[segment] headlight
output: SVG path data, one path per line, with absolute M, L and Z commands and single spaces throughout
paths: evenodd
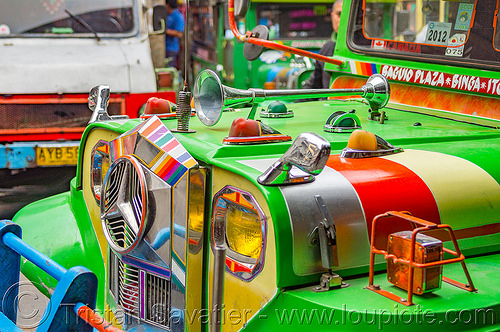
M 266 218 L 254 197 L 249 193 L 230 186 L 226 186 L 213 197 L 214 210 L 211 229 L 212 235 L 211 237 L 212 245 L 226 246 L 226 268 L 233 274 L 243 280 L 251 280 L 261 271 L 264 262 L 265 250 Z
M 260 256 L 262 249 L 262 239 L 263 235 L 260 223 L 259 215 L 255 209 L 246 207 L 233 202 L 228 203 L 226 217 L 226 234 L 228 245 L 233 251 L 257 260 Z

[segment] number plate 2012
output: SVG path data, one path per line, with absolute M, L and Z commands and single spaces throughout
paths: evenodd
M 76 165 L 78 160 L 78 146 L 71 146 L 64 145 L 60 146 L 36 146 L 36 162 L 38 166 L 57 166 L 72 165 Z
M 429 44 L 438 45 L 446 45 L 449 38 L 450 38 L 450 34 L 452 23 L 437 22 L 431 21 L 428 25 L 426 36 L 425 43 Z

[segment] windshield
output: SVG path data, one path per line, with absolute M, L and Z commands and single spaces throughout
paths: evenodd
M 270 39 L 300 39 L 319 38 L 323 39 L 331 37 L 332 31 L 331 14 L 332 7 L 331 3 L 319 4 L 283 3 L 277 3 L 275 4 L 262 4 L 257 6 L 257 20 L 259 24 L 268 26 Z
M 353 20 L 354 24 L 350 24 L 349 45 L 355 49 L 370 52 L 385 53 L 398 57 L 413 57 L 417 60 L 427 61 L 434 58 L 438 62 L 460 62 L 469 66 L 492 66 L 496 67 L 500 65 L 500 36 L 495 27 L 500 28 L 497 23 L 498 19 L 495 15 L 498 6 L 497 1 L 482 0 L 472 1 L 436 1 L 414 0 L 410 1 L 388 0 L 360 0 L 355 8 Z
M 51 35 L 72 34 L 92 34 L 92 30 L 98 33 L 108 34 L 129 33 L 134 29 L 133 6 L 133 0 L 14 0 L 0 0 L 0 37 L 25 36 L 32 34 L 47 34 Z M 85 26 L 85 22 L 90 28 Z

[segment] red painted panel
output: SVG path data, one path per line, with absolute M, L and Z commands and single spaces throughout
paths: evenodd
M 327 163 L 328 166 L 340 172 L 353 186 L 359 197 L 365 216 L 370 238 L 372 221 L 375 216 L 392 210 L 397 211 L 408 211 L 417 217 L 431 222 L 440 223 L 439 211 L 435 200 L 430 190 L 421 178 L 409 169 L 402 165 L 382 158 L 349 159 L 341 158 L 337 155 L 331 155 Z M 387 248 L 387 235 L 398 231 L 411 229 L 409 224 L 396 224 L 397 219 L 389 218 L 380 223 L 377 228 L 376 243 L 377 248 Z
M 126 114 L 132 118 L 136 118 L 140 109 L 143 104 L 146 104 L 147 100 L 151 97 L 155 97 L 165 99 L 170 101 L 174 103 L 176 102 L 176 93 L 173 91 L 158 91 L 160 92 L 148 93 L 141 93 L 127 94 L 125 95 L 126 107 Z

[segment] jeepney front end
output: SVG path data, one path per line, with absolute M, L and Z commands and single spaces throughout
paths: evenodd
M 416 27 L 428 19 L 448 35 L 480 33 L 465 19 L 495 13 L 482 8 L 484 3 L 447 2 L 383 2 L 344 0 L 343 19 L 335 56 L 344 66 L 332 66 L 332 89 L 320 91 L 237 89 L 224 86 L 213 72 L 201 72 L 193 89 L 195 118 L 189 105 L 178 105 L 186 112 L 180 126 L 170 114 L 144 115 L 139 119 L 107 119 L 89 124 L 81 141 L 77 177 L 71 182 L 71 192 L 30 205 L 18 213 L 14 220 L 23 226 L 26 242 L 47 242 L 56 228 L 63 236 L 43 246 L 62 265 L 87 264 L 99 279 L 97 306 L 107 319 L 127 330 L 224 331 L 277 329 L 391 331 L 410 329 L 499 331 L 500 311 L 498 272 L 500 268 L 500 153 L 499 97 L 491 85 L 498 84 L 496 48 L 490 50 L 489 59 L 451 58 L 451 45 L 429 40 L 435 35 L 428 32 L 427 43 L 418 42 L 416 33 L 404 34 L 403 12 L 416 19 Z M 23 264 L 23 273 L 50 292 L 54 282 Z M 381 15 L 379 23 L 372 14 L 387 7 L 399 21 Z M 293 101 L 316 96 L 330 99 L 310 102 Z M 265 108 L 276 100 L 282 102 L 276 111 Z M 398 35 L 390 34 L 388 29 L 396 22 Z M 415 41 L 399 41 L 406 35 Z

